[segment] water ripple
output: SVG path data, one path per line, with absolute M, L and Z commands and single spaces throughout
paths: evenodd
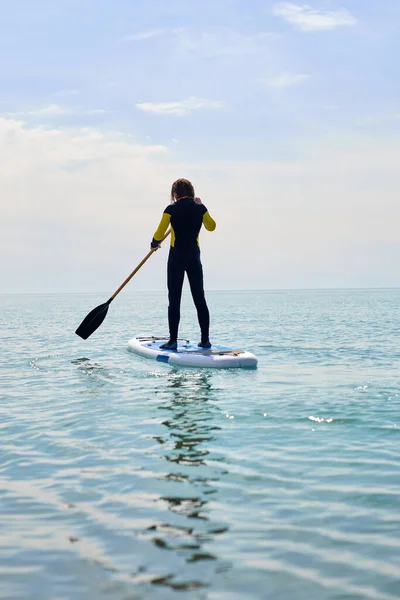
M 400 549 L 399 415 L 400 401 L 398 334 L 393 326 L 399 319 L 400 291 L 378 290 L 361 292 L 222 293 L 210 295 L 215 337 L 223 343 L 242 345 L 259 355 L 259 369 L 253 372 L 174 369 L 134 357 L 125 350 L 126 340 L 137 332 L 165 330 L 165 299 L 163 295 L 125 296 L 93 338 L 84 343 L 73 335 L 75 321 L 103 299 L 86 296 L 2 297 L 3 359 L 1 368 L 0 441 L 0 596 L 6 598 L 51 600 L 55 598 L 121 600 L 134 599 L 273 600 L 396 600 L 400 594 L 399 557 Z M 195 337 L 193 309 L 185 296 L 182 328 Z M 135 331 L 129 331 L 130 316 L 135 315 Z

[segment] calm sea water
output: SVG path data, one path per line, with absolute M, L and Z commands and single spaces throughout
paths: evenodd
M 127 340 L 136 334 L 166 334 L 166 294 L 120 294 L 102 326 L 86 343 L 73 334 L 76 327 L 89 310 L 107 299 L 107 295 L 1 296 L 0 301 L 1 354 L 0 449 L 0 597 L 6 599 L 55 600 L 205 599 L 210 600 L 392 600 L 400 598 L 400 290 L 208 293 L 214 341 L 247 349 L 259 355 L 259 368 L 253 371 L 176 369 L 134 356 L 126 351 Z M 194 309 L 185 295 L 181 335 L 198 339 Z

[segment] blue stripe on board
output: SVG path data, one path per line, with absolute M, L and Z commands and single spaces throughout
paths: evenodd
M 164 362 L 168 362 L 170 357 L 164 354 L 158 354 L 156 358 L 157 361 Z

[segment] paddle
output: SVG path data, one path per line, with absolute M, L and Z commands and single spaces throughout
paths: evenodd
M 75 332 L 80 337 L 85 340 L 102 324 L 107 314 L 109 305 L 112 301 L 119 293 L 149 258 L 158 248 L 152 248 L 145 257 L 127 278 L 110 298 L 107 302 L 93 309 L 84 319 Z M 164 241 L 171 231 L 169 229 L 160 242 Z

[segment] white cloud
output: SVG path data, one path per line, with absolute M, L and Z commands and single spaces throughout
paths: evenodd
M 161 36 L 165 32 L 161 29 L 155 29 L 139 32 L 126 36 L 120 40 L 123 43 L 128 43 L 138 41 L 143 41 Z
M 182 28 L 177 29 L 173 31 L 181 49 L 185 54 L 190 53 L 208 57 L 219 56 L 238 56 L 254 54 L 278 36 L 276 34 L 268 32 L 262 32 L 250 34 L 236 31 L 225 27 L 218 27 L 198 33 Z
M 357 22 L 356 18 L 347 10 L 342 8 L 335 11 L 327 11 L 320 9 L 314 9 L 307 5 L 299 5 L 291 3 L 281 3 L 274 6 L 273 12 L 275 15 L 281 17 L 296 28 L 305 31 L 312 31 L 331 30 L 338 27 L 355 25 Z
M 140 32 L 126 36 L 119 40 L 120 43 L 128 43 L 144 41 L 164 36 L 168 36 L 169 44 L 174 44 L 184 55 L 192 54 L 209 57 L 220 56 L 237 56 L 254 54 L 273 40 L 279 37 L 278 34 L 270 32 L 259 32 L 253 33 L 239 32 L 227 27 L 215 27 L 202 31 L 197 31 L 183 27 L 180 27 L 169 30 L 157 29 Z
M 108 112 L 112 112 L 104 109 L 91 109 L 87 110 L 81 107 L 65 107 L 54 104 L 41 108 L 30 110 L 8 113 L 3 113 L 4 116 L 13 118 L 14 117 L 41 117 L 45 119 L 46 117 L 51 118 L 68 115 L 97 115 L 110 113 Z
M 189 177 L 219 226 L 214 234 L 201 233 L 207 288 L 308 287 L 344 285 L 400 285 L 400 275 L 396 266 L 400 260 L 398 182 L 399 140 L 362 135 L 287 142 L 296 157 L 286 161 L 272 160 L 248 161 L 246 146 L 237 161 L 210 161 L 191 163 L 180 161 L 163 146 L 139 144 L 127 136 L 88 129 L 71 130 L 30 127 L 14 120 L 0 118 L 0 266 L 3 292 L 82 291 L 103 291 L 105 300 L 148 252 L 149 243 L 163 210 L 168 203 L 171 184 L 177 177 Z M 126 293 L 144 289 L 164 289 L 167 248 L 163 248 L 134 278 Z M 235 231 L 241 231 L 239 255 L 237 237 Z M 236 256 L 234 261 L 227 261 L 227 256 Z
M 29 111 L 25 114 L 32 116 L 57 116 L 69 114 L 73 111 L 69 108 L 62 107 L 56 104 L 52 104 L 48 106 L 40 109 L 38 109 Z M 20 113 L 23 114 L 25 113 Z
M 89 128 L 71 129 L 28 127 L 20 121 L 0 118 L 0 209 L 2 216 L 0 227 L 0 269 L 7 269 L 8 283 L 3 280 L 2 290 L 52 289 L 76 289 L 77 281 L 81 281 L 81 289 L 97 289 L 106 287 L 102 281 L 96 283 L 96 269 L 107 271 L 110 257 L 116 271 L 109 281 L 113 288 L 119 278 L 122 280 L 145 253 L 162 211 L 168 203 L 168 191 L 177 173 L 170 166 L 169 152 L 165 146 L 154 144 L 139 144 L 127 136 L 117 133 L 103 133 Z
M 86 114 L 91 115 L 95 115 L 106 114 L 110 112 L 110 111 L 103 109 L 92 109 L 87 111 L 86 110 Z
M 56 104 L 51 104 L 51 105 L 41 108 L 23 111 L 0 113 L 4 116 L 13 118 L 14 117 L 27 117 L 31 116 L 36 117 L 53 117 L 65 115 L 72 113 L 72 109 L 68 108 L 62 107 Z
M 282 89 L 302 84 L 310 78 L 310 75 L 306 74 L 294 74 L 285 72 L 280 75 L 268 78 L 261 79 L 261 82 L 265 84 L 269 87 L 277 89 Z
M 196 110 L 205 109 L 218 109 L 222 107 L 221 103 L 217 101 L 212 101 L 204 99 L 192 97 L 190 97 L 182 101 L 162 102 L 145 102 L 136 104 L 137 108 L 143 111 L 158 114 L 181 116 L 187 115 Z

